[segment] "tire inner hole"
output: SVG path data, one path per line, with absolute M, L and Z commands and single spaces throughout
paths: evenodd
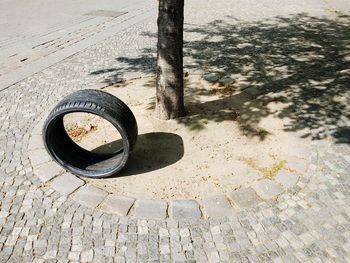
M 54 122 L 53 133 L 51 139 L 56 138 L 52 143 L 56 153 L 62 161 L 66 162 L 70 165 L 79 169 L 95 171 L 100 170 L 108 170 L 114 168 L 122 158 L 123 154 L 123 141 L 121 136 L 117 129 L 108 121 L 94 114 L 82 112 L 76 112 L 72 113 L 69 113 L 58 119 Z
M 114 154 L 123 151 L 123 143 L 122 138 L 120 134 L 114 126 L 108 121 L 97 115 L 91 113 L 79 112 L 75 112 L 67 114 L 63 117 L 63 122 L 65 130 L 69 137 L 78 145 L 85 150 L 100 154 Z

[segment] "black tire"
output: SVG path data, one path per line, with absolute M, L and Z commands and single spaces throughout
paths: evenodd
M 49 115 L 45 122 L 43 129 L 43 138 L 45 146 L 51 157 L 63 167 L 74 174 L 85 177 L 96 178 L 104 178 L 118 173 L 126 164 L 130 154 L 136 142 L 138 133 L 136 120 L 133 114 L 126 104 L 119 99 L 108 93 L 101 91 L 88 89 L 78 91 L 71 94 L 58 103 Z M 74 112 L 83 112 L 95 114 L 110 122 L 118 131 L 122 138 L 123 149 L 112 153 L 97 153 L 86 150 L 79 146 L 70 138 L 65 129 L 63 122 L 64 115 Z

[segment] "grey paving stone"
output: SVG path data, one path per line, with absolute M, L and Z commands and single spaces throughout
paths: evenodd
M 220 258 L 218 252 L 216 251 L 211 252 L 207 253 L 208 255 L 209 262 L 214 262 L 212 263 L 220 262 Z
M 205 216 L 208 217 L 212 218 L 219 217 L 229 216 L 233 214 L 233 209 L 225 195 L 219 195 L 221 196 L 217 196 L 209 198 L 204 199 L 200 201 L 200 204 L 202 208 L 202 210 Z
M 169 216 L 175 220 L 190 219 L 200 219 L 202 215 L 201 211 L 200 210 L 198 202 L 194 200 L 175 200 L 169 202 Z
M 229 198 L 233 201 L 234 204 L 241 208 L 244 208 L 256 206 L 258 204 L 262 201 L 258 195 L 256 193 L 251 187 L 245 187 L 237 190 L 228 194 Z
M 217 75 L 218 74 L 210 73 L 212 74 L 207 74 L 202 77 L 209 82 L 217 82 L 219 78 Z
M 82 251 L 81 256 L 81 262 L 90 262 L 94 259 L 93 258 L 94 253 L 92 249 L 88 249 L 90 250 Z
M 288 168 L 289 168 L 296 171 L 297 173 L 301 173 L 301 174 L 306 172 L 309 165 L 309 162 L 307 160 L 299 158 L 295 158 L 296 157 L 292 158 L 288 158 L 287 160 L 287 164 Z
M 29 151 L 37 149 L 44 149 L 43 139 L 41 134 L 33 134 L 30 139 L 29 142 L 28 149 Z
M 64 169 L 59 166 L 59 165 L 52 161 L 38 166 L 34 168 L 34 174 L 40 178 L 42 180 L 40 181 L 46 182 L 50 180 L 54 177 L 63 173 L 64 171 Z
M 259 95 L 265 92 L 264 89 L 255 87 L 253 86 L 254 87 L 249 87 L 244 89 L 244 93 L 245 93 L 251 96 L 255 96 L 254 97 Z
M 58 177 L 53 179 L 52 183 L 51 184 L 52 188 L 53 188 L 58 192 L 64 195 L 68 195 L 73 192 L 78 188 L 83 185 L 84 185 L 84 181 L 69 173 L 64 173 L 66 174 L 61 175 Z
M 40 121 L 33 129 L 31 134 L 32 136 L 36 135 L 34 136 L 40 136 L 41 138 L 42 134 L 43 123 Z M 39 117 L 42 119 L 46 119 L 47 115 L 47 113 L 46 113 L 42 116 Z M 29 147 L 28 147 L 29 150 L 33 149 Z M 34 149 L 37 147 L 33 148 Z M 33 146 L 35 146 L 34 144 Z
M 126 216 L 131 208 L 135 201 L 135 198 L 113 195 L 108 195 L 104 201 L 103 201 L 99 207 L 100 208 L 104 211 L 108 212 L 109 213 L 114 213 L 121 216 Z
M 31 161 L 32 166 L 35 167 L 39 165 L 47 162 L 51 160 L 51 158 L 48 153 L 47 153 L 45 149 L 37 149 L 29 152 L 29 156 Z
M 234 79 L 230 78 L 232 77 L 226 76 L 224 77 L 219 79 L 219 83 L 224 86 L 229 85 L 231 85 L 234 81 Z
M 287 189 L 292 187 L 295 186 L 298 181 L 299 177 L 299 176 L 294 173 L 288 171 L 284 169 L 280 170 L 276 176 L 275 180 L 285 188 Z
M 258 181 L 253 184 L 253 187 L 256 192 L 261 198 L 265 199 L 269 199 L 277 197 L 279 194 L 283 193 L 283 189 L 275 182 L 268 179 L 264 179 Z
M 165 219 L 167 215 L 167 202 L 162 200 L 144 200 L 140 199 L 142 200 L 136 200 L 134 205 L 135 209 L 135 217 L 141 219 L 157 219 L 162 220 L 160 219 Z
M 97 207 L 104 199 L 108 194 L 107 192 L 100 189 L 94 186 L 90 185 L 86 185 L 83 187 L 79 188 L 76 192 L 73 197 L 76 201 L 87 206 L 92 207 Z

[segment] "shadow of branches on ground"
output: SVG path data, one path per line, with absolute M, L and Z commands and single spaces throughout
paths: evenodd
M 203 129 L 207 121 L 222 122 L 233 114 L 244 134 L 251 136 L 262 136 L 255 126 L 264 118 L 275 113 L 268 105 L 272 103 L 281 103 L 285 106 L 278 112 L 278 118 L 286 118 L 290 120 L 284 129 L 291 132 L 303 131 L 303 136 L 315 139 L 321 139 L 332 136 L 340 143 L 350 143 L 350 40 L 350 17 L 344 16 L 334 19 L 311 17 L 304 13 L 290 17 L 277 17 L 271 20 L 256 22 L 229 23 L 226 21 L 218 20 L 204 26 L 185 25 L 185 36 L 195 36 L 194 40 L 184 42 L 185 67 L 189 72 L 201 70 L 204 78 L 213 83 L 225 81 L 225 87 L 230 91 L 215 101 L 200 102 L 199 97 L 213 94 L 204 89 L 191 89 L 186 100 L 189 117 L 177 120 L 192 129 Z M 154 50 L 147 49 L 139 59 L 118 58 L 131 71 L 153 72 L 155 68 Z M 204 110 L 210 108 L 210 113 Z

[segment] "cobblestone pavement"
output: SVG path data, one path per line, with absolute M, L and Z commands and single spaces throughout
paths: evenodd
M 12 1 L 0 2 L 0 82 L 1 90 L 74 54 L 93 44 L 101 41 L 128 27 L 154 15 L 157 6 L 154 1 L 146 0 L 118 1 L 99 1 L 97 5 L 96 1 L 59 1 L 51 3 L 45 0 L 35 1 L 10 0 Z M 36 12 L 27 12 L 34 9 Z
M 189 221 L 159 220 L 139 220 L 107 214 L 79 205 L 70 198 L 66 198 L 44 185 L 34 176 L 27 150 L 31 132 L 43 114 L 49 110 L 59 99 L 71 92 L 107 80 L 112 82 L 122 76 L 127 77 L 130 71 L 149 73 L 154 63 L 152 49 L 156 41 L 149 32 L 155 32 L 155 18 L 129 28 L 116 35 L 38 73 L 0 92 L 0 146 L 0 186 L 1 190 L 0 229 L 0 262 L 210 262 L 350 262 L 350 206 L 348 201 L 350 193 L 350 151 L 348 142 L 335 144 L 327 140 L 315 140 L 311 167 L 295 187 L 278 198 L 264 203 L 254 208 L 241 210 L 228 217 Z M 248 20 L 265 20 L 277 15 L 284 16 L 302 13 L 314 18 L 320 16 L 318 21 L 336 26 L 337 14 L 327 8 L 325 2 L 315 0 L 304 3 L 297 1 L 273 1 L 269 4 L 262 1 L 235 1 L 235 7 L 228 1 L 188 1 L 187 10 L 197 9 L 196 15 L 188 11 L 186 25 L 204 25 L 218 18 Z M 188 70 L 196 70 L 193 58 L 187 58 L 186 63 Z M 200 33 L 186 34 L 187 40 L 201 39 Z M 338 67 L 348 66 L 345 60 Z M 347 69 L 340 68 L 346 75 Z

